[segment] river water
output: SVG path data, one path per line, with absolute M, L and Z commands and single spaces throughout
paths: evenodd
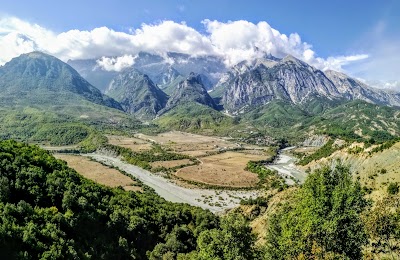
M 295 148 L 296 147 L 287 147 L 287 148 L 280 150 L 276 158 L 273 163 L 267 165 L 266 167 L 270 169 L 278 171 L 278 172 L 281 176 L 285 178 L 287 184 L 292 185 L 296 182 L 293 180 L 295 180 L 301 183 L 304 182 L 305 179 L 307 175 L 304 171 L 299 170 L 296 166 L 295 163 L 297 159 L 288 153 L 291 150 Z

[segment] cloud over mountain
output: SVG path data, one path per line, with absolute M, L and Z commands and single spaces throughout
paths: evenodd
M 244 20 L 224 22 L 207 20 L 201 21 L 205 28 L 206 33 L 202 33 L 184 23 L 179 23 L 172 21 L 165 21 L 155 24 L 143 24 L 140 28 L 125 32 L 121 32 L 105 27 L 100 27 L 89 31 L 73 30 L 60 33 L 56 33 L 39 25 L 30 23 L 14 17 L 0 18 L 0 64 L 3 64 L 18 55 L 35 50 L 42 51 L 56 56 L 63 60 L 97 58 L 99 66 L 107 70 L 114 70 L 118 71 L 133 64 L 135 55 L 140 51 L 144 51 L 163 55 L 167 52 L 178 52 L 196 56 L 203 55 L 217 55 L 223 58 L 227 66 L 231 66 L 241 61 L 256 58 L 262 55 L 266 52 L 278 57 L 290 54 L 311 64 L 321 69 L 330 69 L 341 70 L 342 66 L 358 60 L 365 59 L 369 56 L 364 54 L 358 55 L 321 58 L 317 56 L 313 50 L 311 45 L 302 41 L 300 35 L 296 33 L 286 35 L 271 27 L 267 22 L 263 21 L 256 24 Z

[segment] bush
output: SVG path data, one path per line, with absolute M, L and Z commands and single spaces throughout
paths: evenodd
M 390 183 L 388 186 L 387 191 L 390 195 L 394 195 L 398 193 L 399 191 L 399 184 L 397 183 Z
M 329 156 L 339 148 L 333 145 L 334 142 L 333 139 L 331 139 L 323 146 L 315 152 L 312 154 L 304 157 L 300 160 L 299 160 L 298 164 L 303 166 L 306 165 L 312 161 L 327 157 Z

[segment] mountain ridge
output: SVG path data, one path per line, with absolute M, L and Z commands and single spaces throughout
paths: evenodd
M 217 106 L 214 101 L 208 93 L 203 84 L 201 75 L 191 72 L 187 78 L 179 83 L 174 91 L 169 98 L 164 110 L 159 112 L 162 114 L 176 106 L 187 103 L 192 102 L 198 103 L 209 107 L 217 110 Z
M 67 94 L 72 94 L 87 101 L 117 109 L 122 110 L 120 104 L 113 99 L 103 94 L 96 88 L 79 75 L 79 73 L 70 66 L 55 57 L 39 52 L 32 52 L 27 54 L 23 54 L 18 57 L 14 58 L 9 62 L 0 68 L 0 88 L 2 92 L 0 96 L 12 98 L 10 100 L 17 100 L 23 93 L 27 93 L 26 97 L 29 102 L 29 99 L 34 100 L 35 96 L 28 93 L 47 94 L 56 98 L 58 95 Z
M 165 107 L 168 98 L 166 94 L 154 84 L 150 78 L 146 75 L 134 68 L 128 68 L 113 78 L 106 91 L 106 93 L 117 100 L 122 106 L 126 112 L 136 115 L 141 119 L 146 119 L 153 118 L 159 111 Z
M 250 107 L 263 105 L 273 100 L 278 99 L 285 100 L 290 103 L 299 104 L 307 101 L 316 97 L 323 97 L 332 100 L 338 100 L 342 99 L 351 100 L 359 99 L 376 104 L 396 106 L 400 106 L 400 101 L 398 93 L 389 93 L 382 90 L 373 89 L 359 81 L 351 78 L 345 74 L 329 72 L 325 73 L 290 55 L 280 60 L 265 58 L 258 59 L 251 62 L 242 62 L 234 66 L 227 72 L 221 78 L 214 89 L 221 96 L 224 107 L 228 112 L 235 114 L 250 106 Z

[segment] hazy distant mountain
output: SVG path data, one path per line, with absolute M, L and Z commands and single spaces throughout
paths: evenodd
M 353 100 L 357 99 L 366 101 L 371 103 L 383 105 L 389 105 L 400 106 L 400 94 L 390 90 L 372 88 L 360 81 L 352 78 L 342 73 L 330 70 L 327 71 L 325 71 L 325 75 L 332 81 L 337 88 L 342 97 L 348 99 Z
M 80 75 L 84 78 L 90 83 L 104 93 L 104 92 L 113 78 L 119 73 L 115 71 L 107 71 L 102 69 L 97 63 L 95 59 L 88 59 L 86 60 L 68 60 L 68 64 L 78 71 Z
M 168 53 L 168 58 L 173 61 L 172 65 L 181 75 L 188 76 L 192 72 L 197 73 L 195 74 L 200 74 L 208 78 L 212 84 L 216 84 L 220 78 L 220 77 L 227 69 L 221 57 L 214 56 L 210 55 L 206 56 L 199 56 L 193 57 L 189 55 L 185 54 L 177 53 Z
M 103 95 L 100 91 L 79 75 L 71 66 L 52 56 L 39 52 L 34 52 L 25 54 L 13 59 L 0 68 L 0 96 L 5 103 L 12 104 L 22 104 L 26 103 L 39 105 L 41 106 L 63 104 L 69 103 L 72 106 L 83 100 L 110 107 L 122 110 L 120 104 L 110 97 Z
M 161 89 L 167 94 L 171 94 L 176 86 L 180 82 L 186 78 L 180 74 L 177 70 L 173 68 L 173 66 L 167 63 L 153 63 L 143 66 L 139 67 L 135 66 L 131 68 L 137 68 L 137 70 L 145 74 Z
M 120 102 L 126 112 L 134 114 L 139 118 L 144 119 L 153 118 L 161 109 L 165 107 L 168 98 L 166 94 L 156 86 L 148 76 L 132 68 L 125 70 L 114 78 L 109 85 L 106 93 Z

